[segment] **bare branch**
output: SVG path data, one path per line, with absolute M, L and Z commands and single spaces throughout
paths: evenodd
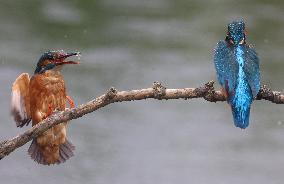
M 158 82 L 154 82 L 153 86 L 149 88 L 137 90 L 123 91 L 118 91 L 114 88 L 110 88 L 107 93 L 102 95 L 91 101 L 81 105 L 76 108 L 54 113 L 46 119 L 40 123 L 30 129 L 26 131 L 22 134 L 15 137 L 11 139 L 0 142 L 0 160 L 11 153 L 16 149 L 22 146 L 31 140 L 35 138 L 50 128 L 56 125 L 70 120 L 79 118 L 86 114 L 90 113 L 111 103 L 118 102 L 139 100 L 151 98 L 160 100 L 179 99 L 184 99 L 203 98 L 206 100 L 211 102 L 224 101 L 226 100 L 224 95 L 219 91 L 215 91 L 214 86 L 213 87 L 214 82 L 210 81 L 203 86 L 198 88 L 169 89 L 167 89 Z M 261 88 L 255 100 L 267 100 L 277 104 L 284 104 L 284 96 L 281 92 L 273 91 L 269 90 L 264 84 Z

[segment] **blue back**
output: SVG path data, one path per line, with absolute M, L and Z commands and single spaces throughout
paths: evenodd
M 260 82 L 259 63 L 257 55 L 254 49 L 250 47 L 245 44 L 239 45 L 234 45 L 230 44 L 226 41 L 220 41 L 217 45 L 215 49 L 214 56 L 214 62 L 216 70 L 218 80 L 221 86 L 227 91 L 228 97 L 227 101 L 231 106 L 235 125 L 241 128 L 245 128 L 249 125 L 249 120 L 250 106 L 254 98 L 257 94 L 260 88 Z
M 235 89 L 237 82 L 238 74 L 239 70 L 239 66 L 237 58 L 237 54 L 236 47 L 230 45 L 225 41 L 219 41 L 216 46 L 214 50 L 214 62 L 218 81 L 223 88 L 229 93 L 233 93 Z M 243 53 L 239 57 L 243 58 L 244 64 L 244 70 L 245 76 L 254 97 L 256 96 L 260 89 L 260 79 L 259 64 L 259 60 L 257 54 L 254 49 L 246 45 L 243 45 L 238 47 L 240 47 Z

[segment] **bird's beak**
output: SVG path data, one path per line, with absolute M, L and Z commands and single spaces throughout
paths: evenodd
M 81 53 L 80 55 L 80 52 L 73 52 L 71 53 L 66 53 L 59 55 L 58 59 L 57 57 L 55 64 L 56 62 L 56 65 L 72 64 L 79 64 L 79 62 L 77 61 L 66 61 L 65 59 L 69 58 L 67 57 L 75 56 L 80 57 Z

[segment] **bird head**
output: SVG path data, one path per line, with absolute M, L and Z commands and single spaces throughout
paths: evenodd
M 225 40 L 230 44 L 235 46 L 245 44 L 246 42 L 246 38 L 245 23 L 242 21 L 234 21 L 228 24 L 228 30 L 227 35 Z
M 37 64 L 36 69 L 34 73 L 37 74 L 43 73 L 48 70 L 52 70 L 59 69 L 64 65 L 69 64 L 79 64 L 79 62 L 77 61 L 66 61 L 67 58 L 73 56 L 80 56 L 80 53 L 78 52 L 67 53 L 62 50 L 58 51 L 48 51 L 42 54 Z

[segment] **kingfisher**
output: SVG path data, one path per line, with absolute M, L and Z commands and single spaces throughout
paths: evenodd
M 33 76 L 30 78 L 28 73 L 22 73 L 15 81 L 12 86 L 11 99 L 11 113 L 16 123 L 17 127 L 22 127 L 29 124 L 32 120 L 32 126 L 34 126 L 45 119 L 55 111 L 61 111 L 65 110 L 67 101 L 72 109 L 75 107 L 72 99 L 66 95 L 66 91 L 63 77 L 61 74 L 61 70 L 64 65 L 71 64 L 78 64 L 78 61 L 66 60 L 71 56 L 79 56 L 79 52 L 68 53 L 62 50 L 58 51 L 48 51 L 42 54 L 42 55 L 38 61 Z M 64 122 L 51 128 L 33 140 L 28 150 L 28 153 L 35 162 L 45 165 L 59 164 L 64 162 L 74 155 L 73 151 L 75 148 L 71 142 L 66 139 L 66 122 Z
M 245 27 L 245 23 L 241 20 L 237 21 L 233 21 L 228 24 L 228 29 L 227 34 L 225 40 L 219 41 L 216 46 L 214 50 L 214 62 L 218 81 L 222 87 L 222 91 L 226 98 L 228 103 L 231 107 L 233 117 L 235 126 L 244 129 L 249 125 L 250 108 L 253 100 L 259 92 L 260 88 L 260 82 L 259 59 L 257 54 L 254 48 L 246 42 L 247 32 Z

